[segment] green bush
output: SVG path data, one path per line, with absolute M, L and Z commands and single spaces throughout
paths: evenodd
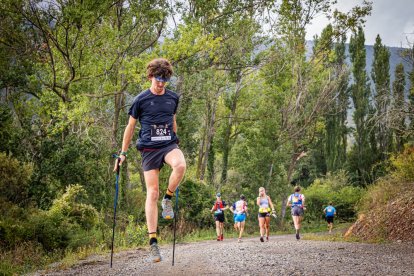
M 361 188 L 352 186 L 347 183 L 348 179 L 346 174 L 341 171 L 335 174 L 329 174 L 324 178 L 317 179 L 307 188 L 301 192 L 305 195 L 307 208 L 306 215 L 307 220 L 318 220 L 324 217 L 323 210 L 331 200 L 337 211 L 337 218 L 345 221 L 354 219 L 356 212 L 356 205 L 364 194 L 364 190 Z
M 75 185 L 69 185 L 66 190 L 66 191 L 61 197 L 54 200 L 52 206 L 48 212 L 49 216 L 54 218 L 63 220 L 67 219 L 71 224 L 78 224 L 81 228 L 85 230 L 89 230 L 93 228 L 97 223 L 99 218 L 98 213 L 94 207 L 90 205 L 81 202 L 87 199 L 87 195 L 85 189 L 81 185 L 77 184 Z
M 128 246 L 138 246 L 146 244 L 148 241 L 147 226 L 143 222 L 141 226 L 139 224 L 135 222 L 134 216 L 130 215 L 129 217 L 128 215 L 128 224 L 125 230 L 125 245 Z
M 74 248 L 88 244 L 94 237 L 88 233 L 95 228 L 99 221 L 99 217 L 97 212 L 92 206 L 79 202 L 86 198 L 86 191 L 79 185 L 73 185 L 68 187 L 65 193 L 54 201 L 52 206 L 48 211 L 32 208 L 25 210 L 10 202 L 3 200 L 4 204 L 10 207 L 6 217 L 4 215 L 0 221 L 0 235 L 3 247 L 12 248 L 24 242 L 28 242 L 33 241 L 41 244 L 46 251 L 53 251 L 61 249 Z
M 11 202 L 15 204 L 20 205 L 27 202 L 29 191 L 29 183 L 31 176 L 33 172 L 33 168 L 32 164 L 22 163 L 16 159 L 12 157 L 7 155 L 6 153 L 0 152 L 0 196 Z
M 179 209 L 180 217 L 182 216 L 185 221 L 190 223 L 197 227 L 202 228 L 212 225 L 212 216 L 209 210 L 210 210 L 215 199 L 211 197 L 215 193 L 205 183 L 192 180 L 188 179 L 180 185 L 179 205 Z
M 392 157 L 391 160 L 392 166 L 391 171 L 392 169 L 392 176 L 397 179 L 402 180 L 407 182 L 414 181 L 414 146 L 409 147 L 407 145 L 403 153 Z
M 370 186 L 362 201 L 359 203 L 359 209 L 363 214 L 370 210 L 384 206 L 391 200 L 395 199 L 406 191 L 412 191 L 414 184 L 414 147 L 406 147 L 403 153 L 396 155 L 391 158 L 391 165 L 389 169 L 390 174 L 386 177 L 379 179 L 375 184 Z

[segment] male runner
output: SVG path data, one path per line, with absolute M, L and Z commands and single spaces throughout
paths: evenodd
M 172 66 L 168 60 L 162 58 L 158 58 L 151 61 L 147 66 L 147 76 L 151 83 L 150 88 L 140 93 L 134 100 L 129 112 L 129 122 L 125 129 L 123 139 L 119 165 L 122 165 L 127 156 L 127 152 L 134 133 L 136 122 L 139 121 L 141 126 L 137 143 L 137 148 L 141 154 L 147 193 L 145 207 L 146 218 L 149 235 L 149 243 L 151 247 L 150 254 L 153 262 L 157 262 L 161 261 L 161 257 L 157 243 L 158 207 L 157 203 L 159 196 L 159 178 L 160 170 L 166 162 L 172 169 L 169 180 L 168 187 L 162 202 L 162 217 L 166 219 L 172 219 L 174 216 L 171 199 L 174 192 L 183 178 L 186 168 L 186 164 L 184 156 L 178 146 L 176 113 L 179 101 L 179 97 L 176 93 L 165 88 L 166 84 L 170 79 L 173 73 Z

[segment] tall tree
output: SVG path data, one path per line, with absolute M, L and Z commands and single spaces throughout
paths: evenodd
M 365 69 L 366 65 L 365 35 L 361 26 L 351 37 L 349 47 L 352 64 L 352 70 L 354 82 L 351 86 L 351 95 L 354 107 L 353 119 L 355 126 L 355 131 L 354 135 L 355 139 L 355 143 L 353 149 L 353 154 L 351 157 L 351 170 L 357 174 L 357 180 L 361 183 L 366 183 L 370 181 L 369 177 L 370 167 L 372 162 L 371 158 L 372 154 L 369 141 L 369 132 L 367 120 L 369 113 L 369 107 L 370 93 L 369 80 Z
M 407 141 L 414 142 L 414 41 L 411 41 L 408 48 L 403 50 L 401 53 L 401 55 L 407 65 L 412 68 L 410 73 L 408 71 L 408 75 L 409 87 L 405 90 L 408 90 L 408 102 L 404 112 L 406 112 L 409 126 L 408 125 L 406 135 Z
M 391 116 L 393 116 L 392 121 L 398 121 L 394 126 L 395 131 L 394 131 L 396 147 L 397 152 L 401 152 L 403 149 L 405 140 L 404 136 L 406 133 L 407 124 L 406 126 L 406 114 L 404 110 L 406 106 L 404 91 L 405 93 L 405 84 L 406 86 L 404 67 L 402 63 L 399 63 L 396 67 L 395 72 L 395 76 L 393 84 L 393 97 L 394 95 L 393 110 L 395 112 L 391 112 Z M 402 110 L 404 112 L 398 112 Z
M 375 136 L 377 143 L 378 153 L 378 157 L 381 161 L 385 159 L 391 147 L 391 139 L 388 113 L 391 99 L 390 78 L 390 53 L 387 47 L 383 45 L 380 37 L 378 34 L 374 46 L 374 57 L 371 74 L 375 87 L 375 108 L 378 118 L 383 118 L 377 121 L 375 128 Z
M 325 64 L 330 55 L 316 55 L 307 62 L 306 57 L 305 28 L 317 14 L 329 11 L 332 3 L 328 1 L 312 1 L 284 0 L 280 6 L 277 26 L 279 38 L 284 49 L 273 47 L 283 53 L 275 56 L 282 59 L 282 63 L 273 61 L 274 65 L 268 66 L 269 77 L 274 78 L 270 82 L 274 82 L 275 91 L 283 91 L 276 107 L 277 112 L 281 114 L 280 127 L 283 134 L 275 135 L 281 137 L 277 144 L 285 144 L 284 150 L 289 149 L 290 151 L 286 160 L 286 173 L 285 192 L 281 194 L 282 198 L 282 218 L 285 214 L 285 204 L 287 192 L 297 165 L 301 158 L 305 156 L 308 147 L 313 141 L 315 133 L 315 125 L 321 116 L 325 115 L 335 98 L 338 82 L 333 78 L 332 67 L 326 69 Z M 355 9 L 351 16 L 342 14 L 336 19 L 344 24 L 336 25 L 332 35 L 336 37 L 352 26 L 359 23 L 362 17 L 370 12 L 369 4 L 365 8 Z M 332 40 L 327 40 L 328 44 L 321 48 L 322 52 L 328 48 Z M 282 79 L 276 84 L 276 75 Z
M 341 168 L 346 160 L 347 134 L 347 128 L 346 123 L 349 100 L 348 86 L 349 76 L 345 62 L 345 48 L 346 36 L 344 35 L 337 39 L 338 42 L 334 44 L 332 41 L 333 37 L 332 28 L 329 24 L 323 31 L 320 38 L 315 39 L 314 55 L 326 55 L 326 66 L 333 66 L 332 74 L 334 74 L 334 78 L 338 80 L 338 85 L 334 100 L 331 105 L 331 108 L 325 116 L 325 122 L 324 153 L 327 171 L 334 171 Z M 327 46 L 324 50 L 319 48 Z M 326 172 L 321 171 L 324 175 Z

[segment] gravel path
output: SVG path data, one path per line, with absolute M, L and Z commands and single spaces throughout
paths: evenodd
M 161 247 L 163 261 L 159 263 L 149 263 L 147 249 L 120 252 L 114 255 L 113 269 L 109 267 L 110 256 L 97 256 L 91 257 L 70 269 L 56 272 L 46 273 L 39 272 L 34 275 L 175 275 L 314 275 L 414 275 L 414 243 L 375 244 L 296 240 L 293 235 L 285 235 L 281 236 L 271 236 L 269 242 L 261 243 L 258 238 L 248 238 L 239 243 L 234 239 L 228 239 L 221 242 L 209 241 L 176 245 L 175 266 L 171 266 L 172 258 L 172 245 Z

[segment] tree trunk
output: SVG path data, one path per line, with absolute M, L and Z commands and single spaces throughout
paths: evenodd
M 239 95 L 241 88 L 242 78 L 240 74 L 239 75 L 236 84 L 235 93 L 230 112 L 226 131 L 223 144 L 223 159 L 221 181 L 224 184 L 227 180 L 228 161 L 230 150 L 230 140 L 231 132 L 233 124 L 233 119 L 235 115 L 237 106 L 237 103 Z
M 215 120 L 217 101 L 215 100 L 214 99 L 211 110 L 211 114 L 207 130 L 207 136 L 205 153 L 201 168 L 200 175 L 200 180 L 204 180 L 204 177 L 206 169 L 210 151 L 212 139 L 213 139 L 215 131 L 214 124 L 215 124 Z
M 290 164 L 288 169 L 287 180 L 288 185 L 290 188 L 290 184 L 293 173 L 294 168 L 295 168 L 298 161 L 303 157 L 307 155 L 305 151 L 299 152 L 301 153 L 295 152 L 296 153 L 292 154 Z M 280 223 L 282 227 L 283 226 L 286 213 L 287 194 L 283 194 L 282 196 L 281 203 L 282 201 L 281 212 L 281 219 Z M 294 147 L 297 149 L 298 149 L 298 147 Z

